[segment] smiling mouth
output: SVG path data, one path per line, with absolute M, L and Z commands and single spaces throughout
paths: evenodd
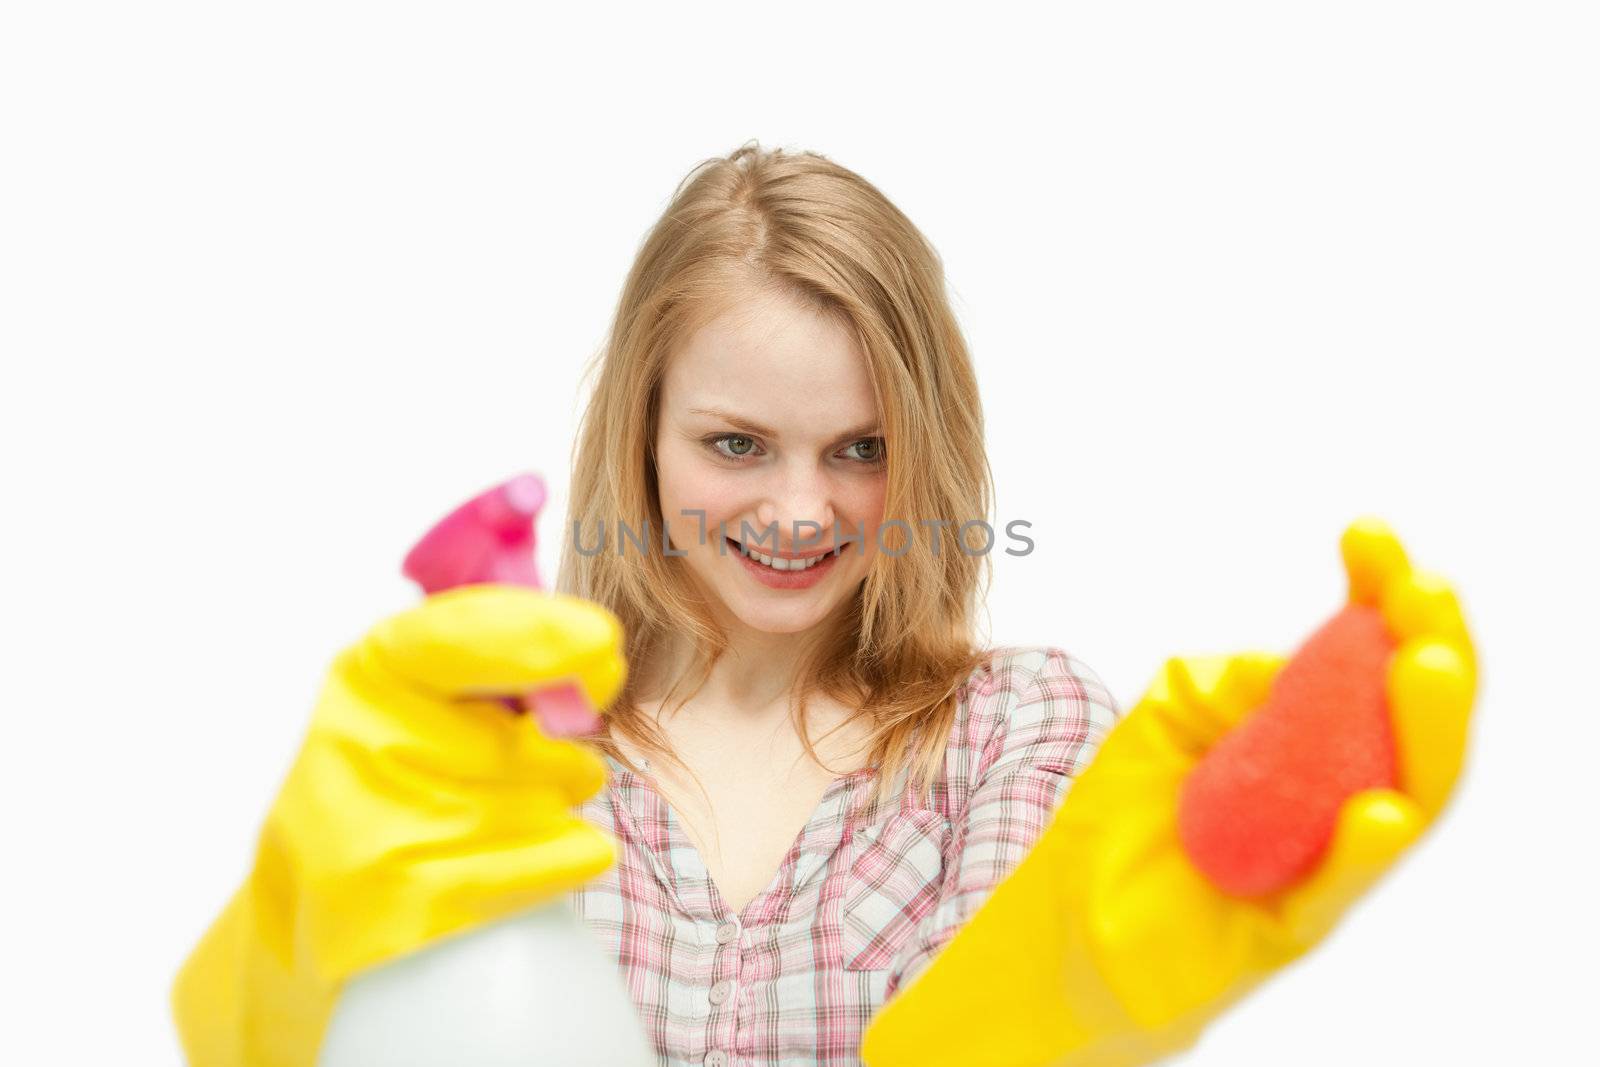
M 841 553 L 843 544 L 814 555 L 798 558 L 775 557 L 749 547 L 730 537 L 725 540 L 736 551 L 760 563 L 776 572 L 791 573 L 807 570 Z

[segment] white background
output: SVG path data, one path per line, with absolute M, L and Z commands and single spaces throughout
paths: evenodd
M 1049 16 L 1031 5 L 598 8 L 585 15 L 471 4 L 72 4 L 9 4 L 0 18 L 0 312 L 4 466 L 4 968 L 11 991 L 0 1062 L 161 1064 L 177 1060 L 166 995 L 175 968 L 238 880 L 331 657 L 379 617 L 414 600 L 397 564 L 414 537 L 458 499 L 525 468 L 551 476 L 541 560 L 552 571 L 583 361 L 597 348 L 637 244 L 689 167 L 747 141 L 819 150 L 877 183 L 938 246 L 980 371 L 1002 521 L 1031 520 L 1038 551 L 997 561 L 992 639 L 1068 647 L 1130 705 L 1167 654 L 1292 646 L 1341 602 L 1337 536 L 1360 513 L 1388 518 L 1419 562 L 1456 582 L 1481 645 L 1483 683 L 1469 777 L 1437 831 L 1320 951 L 1212 1028 L 1188 1066 L 1593 1062 L 1596 719 L 1596 514 L 1597 36 L 1580 3 L 1092 4 Z

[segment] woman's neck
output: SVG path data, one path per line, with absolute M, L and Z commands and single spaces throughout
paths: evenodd
M 701 770 L 720 765 L 730 753 L 789 761 L 803 759 L 791 717 L 792 694 L 804 656 L 827 634 L 818 628 L 798 634 L 774 634 L 748 630 L 735 622 L 723 624 L 730 645 L 712 665 L 706 680 L 691 696 L 684 687 L 667 695 L 694 665 L 695 646 L 683 633 L 668 634 L 640 668 L 640 689 L 633 702 L 666 734 L 674 751 Z M 862 766 L 871 725 L 857 716 L 855 706 L 818 694 L 807 698 L 806 730 L 826 769 L 835 774 Z
M 752 630 L 733 620 L 723 622 L 729 645 L 713 664 L 703 685 L 694 694 L 692 701 L 699 715 L 714 715 L 731 727 L 767 725 L 786 716 L 802 662 L 822 636 L 820 628 L 798 634 L 772 633 Z M 656 703 L 664 699 L 674 683 L 685 677 L 694 664 L 696 649 L 688 635 L 669 634 L 644 668 L 641 699 Z M 684 694 L 674 693 L 673 703 Z

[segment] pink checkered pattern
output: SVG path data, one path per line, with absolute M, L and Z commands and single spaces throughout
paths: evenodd
M 570 896 L 575 910 L 614 957 L 662 1067 L 857 1066 L 860 1040 L 869 1020 L 891 994 L 922 970 L 1015 867 L 1042 833 L 1073 777 L 1089 760 L 1120 712 L 1094 672 L 1059 648 L 1001 648 L 964 683 L 942 773 L 933 786 L 931 805 L 912 799 L 902 770 L 892 802 L 869 808 L 874 769 L 866 768 L 834 780 L 769 884 L 738 915 L 728 909 L 674 813 L 649 781 L 608 758 L 609 785 L 579 809 L 584 818 L 617 837 L 620 862 Z

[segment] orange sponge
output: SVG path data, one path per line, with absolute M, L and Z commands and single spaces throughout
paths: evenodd
M 1342 803 L 1355 792 L 1397 786 L 1395 742 L 1385 695 L 1386 670 L 1395 647 L 1376 608 L 1351 602 L 1308 638 L 1277 675 L 1265 703 L 1210 749 L 1185 780 L 1179 796 L 1178 834 L 1190 859 L 1221 891 L 1240 896 L 1259 896 L 1288 887 L 1313 871 L 1331 839 Z

